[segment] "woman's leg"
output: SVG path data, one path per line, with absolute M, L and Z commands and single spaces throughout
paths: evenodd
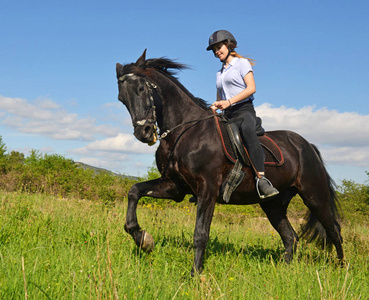
M 264 174 L 265 171 L 264 166 L 265 157 L 264 152 L 257 137 L 255 129 L 256 125 L 256 120 L 254 116 L 249 112 L 247 111 L 242 114 L 244 116 L 239 123 L 239 125 L 241 136 L 248 152 L 251 160 L 255 167 L 258 172 Z
M 237 112 L 237 117 L 232 120 L 232 121 L 237 123 L 239 127 L 241 136 L 245 145 L 247 149 L 251 160 L 258 174 L 256 174 L 256 183 L 260 198 L 262 199 L 277 195 L 279 193 L 264 176 L 265 172 L 264 164 L 265 156 L 264 152 L 257 137 L 255 128 L 256 126 L 256 116 L 254 110 L 248 109 L 242 109 Z

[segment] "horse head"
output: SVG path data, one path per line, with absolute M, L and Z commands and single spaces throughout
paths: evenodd
M 145 76 L 144 69 L 146 50 L 145 50 L 139 59 L 134 63 L 123 66 L 117 62 L 116 66 L 116 70 L 118 82 L 118 87 L 119 91 L 118 98 L 126 107 L 130 114 L 134 129 L 134 136 L 140 141 L 152 145 L 156 143 L 158 135 L 157 136 L 156 121 L 156 112 L 153 94 L 157 86 L 153 83 Z
M 151 145 L 155 143 L 158 135 L 156 125 L 160 128 L 161 138 L 165 137 L 170 130 L 184 124 L 192 119 L 196 119 L 204 115 L 213 114 L 204 100 L 194 97 L 178 80 L 175 76 L 176 71 L 188 68 L 188 66 L 163 57 L 154 59 L 146 59 L 146 49 L 135 63 L 125 65 L 117 64 L 116 68 L 119 92 L 118 98 L 127 108 L 131 116 L 133 124 L 135 137 L 142 142 L 147 143 Z

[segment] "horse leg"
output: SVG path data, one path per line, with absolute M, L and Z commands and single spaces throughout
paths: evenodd
M 340 222 L 340 218 L 337 206 L 337 198 L 333 181 L 325 168 L 319 151 L 314 145 L 310 144 L 311 151 L 309 156 L 308 153 L 309 146 L 305 145 L 305 155 L 302 155 L 300 165 L 301 165 L 296 187 L 305 204 L 310 210 L 309 220 L 302 230 L 302 236 L 310 237 L 310 241 L 316 238 L 322 238 L 329 237 L 325 241 L 329 244 L 334 244 L 337 252 L 338 259 L 343 263 L 344 254 L 343 252 Z M 316 163 L 311 161 L 312 157 L 316 157 Z M 325 231 L 325 234 L 320 230 L 321 224 Z
M 194 242 L 195 254 L 193 267 L 191 273 L 191 277 L 196 273 L 200 274 L 203 269 L 203 262 L 205 251 L 206 246 L 209 239 L 210 227 L 214 211 L 216 197 L 205 197 L 198 196 L 197 207 L 197 212 L 195 228 L 194 235 Z
M 153 180 L 134 184 L 128 194 L 128 207 L 127 211 L 125 227 L 125 231 L 130 234 L 133 238 L 137 246 L 143 250 L 149 252 L 153 250 L 154 246 L 154 242 L 152 236 L 140 228 L 138 223 L 136 211 L 138 202 L 140 198 L 144 196 L 148 196 L 156 198 L 164 198 L 177 200 L 182 197 L 183 199 L 184 194 L 179 192 L 175 184 L 170 181 L 166 181 L 161 178 Z
M 260 204 L 261 207 L 266 214 L 271 224 L 274 228 L 279 234 L 283 242 L 285 248 L 285 252 L 284 257 L 286 262 L 290 263 L 297 248 L 298 241 L 299 239 L 297 234 L 294 230 L 288 219 L 286 214 L 288 205 L 292 197 L 290 192 L 286 191 L 287 192 L 282 193 L 277 197 L 269 201 L 261 203 Z
M 306 226 L 305 232 L 309 231 L 311 232 L 310 236 L 314 239 L 316 237 L 324 238 L 323 233 L 319 230 L 319 226 L 318 222 L 322 225 L 329 240 L 327 242 L 334 245 L 336 249 L 338 259 L 343 263 L 344 259 L 343 245 L 342 247 L 343 240 L 340 232 L 341 230 L 340 224 L 339 224 L 337 212 L 332 207 L 329 198 L 329 196 L 324 198 L 318 196 L 318 194 L 308 197 L 306 193 L 301 192 L 300 195 L 306 205 L 309 207 L 310 211 L 309 221 Z M 325 201 L 321 200 L 325 198 Z

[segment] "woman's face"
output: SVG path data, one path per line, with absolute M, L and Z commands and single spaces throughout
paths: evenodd
M 227 56 L 229 51 L 227 47 L 224 43 L 219 43 L 215 45 L 214 44 L 213 51 L 216 57 L 220 59 L 222 62 Z

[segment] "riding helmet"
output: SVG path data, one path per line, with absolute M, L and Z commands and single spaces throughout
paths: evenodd
M 216 31 L 210 36 L 209 41 L 209 45 L 206 50 L 208 51 L 212 50 L 214 45 L 218 43 L 226 41 L 229 42 L 233 42 L 235 46 L 236 44 L 237 46 L 237 42 L 233 35 L 228 31 L 226 30 L 220 30 Z

